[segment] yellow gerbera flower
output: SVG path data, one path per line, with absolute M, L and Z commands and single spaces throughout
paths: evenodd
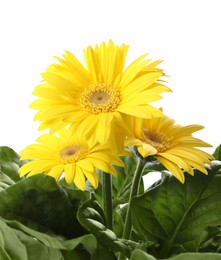
M 162 163 L 180 182 L 185 183 L 184 175 L 182 169 L 192 175 L 194 175 L 193 167 L 206 174 L 208 173 L 204 166 L 205 163 L 211 164 L 210 160 L 214 159 L 213 156 L 195 147 L 211 147 L 211 145 L 199 139 L 192 136 L 193 133 L 204 128 L 203 126 L 197 125 L 193 125 L 183 126 L 176 124 L 174 120 L 165 115 L 160 118 L 157 118 L 146 120 L 135 118 L 131 122 L 131 129 L 133 136 L 128 138 L 126 142 L 126 146 L 136 146 L 139 153 L 144 157 L 152 155 Z
M 39 110 L 34 119 L 42 122 L 39 128 L 41 130 L 50 128 L 52 132 L 56 131 L 70 124 L 78 126 L 85 134 L 90 133 L 95 134 L 97 140 L 101 143 L 106 143 L 110 135 L 113 123 L 117 121 L 123 123 L 125 114 L 145 118 L 159 117 L 163 113 L 147 103 L 161 99 L 160 93 L 171 90 L 160 82 L 159 78 L 164 75 L 163 70 L 155 67 L 162 61 L 158 60 L 151 63 L 151 59 L 144 59 L 146 55 L 142 55 L 133 62 L 125 69 L 125 61 L 128 48 L 125 44 L 116 47 L 111 40 L 106 45 L 103 41 L 100 46 L 96 45 L 94 49 L 90 46 L 85 50 L 84 55 L 86 66 L 83 66 L 73 54 L 67 51 L 62 58 L 56 57 L 59 63 L 50 65 L 44 74 L 42 74 L 43 82 L 35 88 L 33 95 L 40 97 L 31 104 L 32 108 Z
M 70 129 L 61 129 L 57 134 L 42 134 L 37 140 L 38 143 L 29 145 L 25 149 L 21 151 L 21 160 L 33 159 L 29 162 L 28 162 L 22 166 L 19 170 L 21 176 L 25 175 L 29 176 L 40 173 L 44 173 L 54 177 L 57 181 L 64 172 L 65 179 L 68 184 L 74 183 L 79 189 L 84 190 L 85 184 L 85 176 L 95 189 L 98 185 L 98 177 L 95 168 L 111 174 L 116 175 L 116 171 L 112 165 L 113 164 L 120 166 L 123 166 L 123 162 L 117 157 L 113 155 L 112 151 L 108 145 L 103 145 L 96 143 L 91 140 L 77 134 Z

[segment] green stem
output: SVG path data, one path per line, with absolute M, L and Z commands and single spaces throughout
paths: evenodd
M 135 171 L 132 183 L 131 189 L 128 206 L 126 216 L 124 229 L 122 238 L 128 240 L 130 239 L 131 233 L 132 224 L 131 221 L 131 204 L 133 197 L 137 195 L 139 190 L 141 177 L 142 177 L 143 163 L 142 159 L 138 157 L 137 156 L 138 161 L 136 170 Z M 119 260 L 123 260 L 126 259 L 124 255 L 120 253 Z
M 113 228 L 113 213 L 112 196 L 112 177 L 110 174 L 103 172 L 103 205 L 106 218 L 107 224 L 107 228 L 112 230 Z

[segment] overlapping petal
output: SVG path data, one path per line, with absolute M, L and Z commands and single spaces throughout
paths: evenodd
M 126 67 L 125 66 L 127 53 L 129 47 L 124 44 L 117 46 L 110 40 L 107 44 L 102 42 L 100 46 L 96 45 L 93 49 L 90 45 L 84 52 L 85 66 L 71 53 L 66 51 L 62 58 L 56 57 L 59 63 L 50 65 L 42 75 L 43 82 L 35 88 L 33 94 L 38 97 L 30 106 L 38 111 L 34 119 L 41 122 L 40 130 L 50 129 L 51 133 L 69 125 L 77 126 L 81 129 L 85 129 L 85 134 L 95 133 L 95 138 L 101 143 L 106 143 L 116 128 L 115 125 L 126 124 L 121 120 L 125 118 L 119 115 L 135 116 L 143 118 L 147 118 L 160 117 L 163 113 L 148 103 L 161 99 L 161 94 L 166 91 L 170 91 L 170 89 L 162 84 L 161 77 L 165 75 L 162 69 L 157 68 L 160 60 L 153 62 L 149 59 L 145 59 L 146 55 L 142 55 Z
M 98 177 L 96 173 L 96 168 L 111 174 L 116 175 L 116 171 L 113 165 L 124 166 L 122 161 L 113 152 L 108 144 L 101 145 L 96 140 L 86 138 L 83 134 L 76 131 L 76 133 L 72 127 L 68 129 L 65 128 L 54 134 L 43 134 L 37 139 L 37 143 L 29 145 L 25 149 L 21 151 L 21 160 L 31 160 L 24 164 L 19 170 L 21 176 L 25 175 L 29 176 L 40 173 L 44 173 L 53 177 L 58 181 L 63 173 L 67 183 L 70 184 L 74 182 L 79 189 L 84 190 L 86 179 L 90 182 L 93 187 L 97 189 L 98 183 Z
M 192 134 L 204 128 L 200 125 L 193 125 L 183 126 L 176 124 L 174 120 L 165 115 L 160 118 L 146 119 L 133 118 L 130 122 L 131 135 L 125 142 L 127 146 L 131 145 L 136 146 L 142 157 L 146 157 L 152 155 L 162 163 L 177 179 L 183 183 L 185 180 L 183 170 L 194 176 L 193 168 L 197 169 L 207 175 L 207 171 L 205 167 L 205 163 L 210 164 L 213 156 L 206 152 L 198 148 L 201 147 L 210 147 L 211 145 L 193 136 Z

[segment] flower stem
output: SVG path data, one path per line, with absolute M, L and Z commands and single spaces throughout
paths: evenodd
M 138 161 L 136 170 L 135 171 L 132 183 L 132 185 L 129 200 L 126 216 L 124 229 L 122 238 L 128 240 L 130 239 L 131 233 L 132 224 L 131 221 L 131 204 L 133 197 L 137 195 L 139 190 L 141 177 L 142 177 L 143 163 L 142 159 L 138 157 L 137 156 Z M 124 255 L 120 253 L 119 260 L 123 260 L 126 259 Z
M 112 196 L 112 176 L 109 174 L 104 172 L 103 175 L 103 205 L 106 218 L 107 224 L 107 228 L 112 230 L 113 228 L 113 213 Z

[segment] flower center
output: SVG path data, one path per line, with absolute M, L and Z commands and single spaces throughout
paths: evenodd
M 60 151 L 59 161 L 60 159 L 64 164 L 67 163 L 73 163 L 78 161 L 82 159 L 87 155 L 87 151 L 88 151 L 87 147 L 79 144 L 75 145 L 71 145 L 66 147 Z
M 159 152 L 163 152 L 167 150 L 173 146 L 173 142 L 172 141 L 173 137 L 169 137 L 167 136 L 163 133 L 159 131 L 148 130 L 144 128 L 143 127 L 141 131 L 142 141 L 144 142 L 151 145 L 152 146 Z
M 85 110 L 91 113 L 96 114 L 115 111 L 115 110 L 118 106 L 120 102 L 120 92 L 117 88 L 107 84 L 101 83 L 97 83 L 99 84 L 94 84 L 84 89 L 79 98 L 80 104 Z

